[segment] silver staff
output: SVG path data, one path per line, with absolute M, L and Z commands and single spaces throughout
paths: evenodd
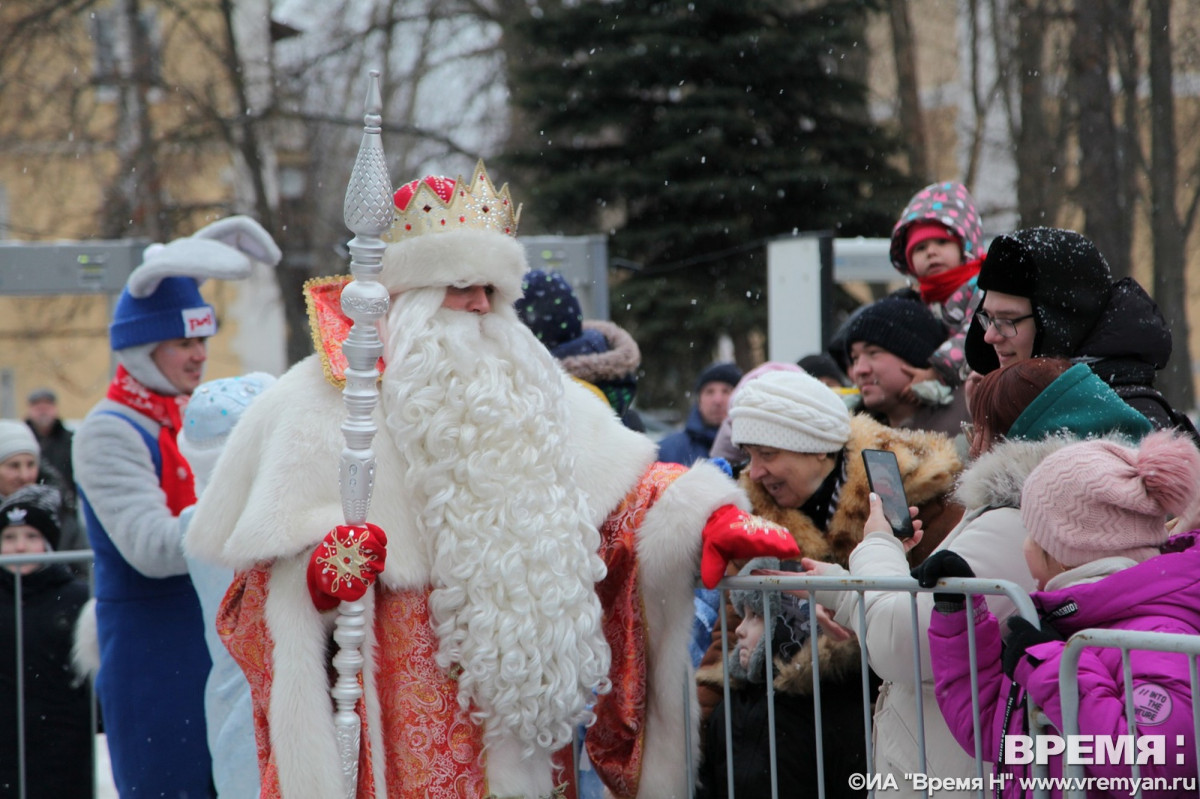
M 346 285 L 341 296 L 341 309 L 354 323 L 342 348 L 348 362 L 343 397 L 348 414 L 341 428 L 347 444 L 341 455 L 339 479 L 344 518 L 347 525 L 361 525 L 366 521 L 374 484 L 375 456 L 370 444 L 377 430 L 372 413 L 379 399 L 377 363 L 384 349 L 375 322 L 387 314 L 390 295 L 378 279 L 386 245 L 380 238 L 393 221 L 393 195 L 381 141 L 382 104 L 378 71 L 371 71 L 365 106 L 363 138 L 348 185 L 344 206 L 344 223 L 356 235 L 349 243 L 353 280 Z M 339 648 L 333 660 L 338 676 L 331 693 L 336 704 L 335 725 L 348 799 L 356 797 L 361 727 L 356 705 L 362 694 L 357 677 L 364 663 L 360 648 L 365 639 L 363 602 L 342 601 L 339 606 L 334 638 Z

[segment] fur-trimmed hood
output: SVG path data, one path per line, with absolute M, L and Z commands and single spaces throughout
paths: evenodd
M 970 464 L 962 473 L 955 491 L 955 497 L 965 508 L 1001 507 L 1020 508 L 1022 488 L 1027 477 L 1045 457 L 1061 448 L 1085 439 L 1069 434 L 1060 434 L 1036 441 L 1029 441 L 1017 439 L 1001 441 Z M 1137 446 L 1131 440 L 1118 434 L 1110 434 L 1102 438 L 1127 446 Z
M 584 331 L 593 330 L 602 334 L 610 348 L 605 352 L 563 357 L 560 362 L 565 371 L 574 377 L 593 383 L 618 380 L 636 371 L 640 364 L 640 350 L 636 342 L 628 332 L 613 322 L 604 320 L 583 320 L 582 325 Z
M 962 466 L 952 441 L 944 435 L 927 431 L 891 428 L 881 424 L 862 413 L 851 416 L 851 436 L 844 450 L 846 480 L 840 490 L 836 509 L 824 534 L 801 510 L 780 507 L 762 487 L 743 472 L 741 480 L 756 513 L 788 528 L 799 545 L 803 556 L 847 565 L 850 553 L 862 538 L 864 524 L 869 513 L 869 486 L 861 454 L 864 449 L 886 449 L 895 453 L 903 476 L 905 493 L 910 503 L 919 507 L 944 499 L 951 493 Z

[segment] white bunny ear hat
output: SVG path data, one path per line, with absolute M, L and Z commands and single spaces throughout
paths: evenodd
M 189 237 L 147 247 L 141 264 L 131 274 L 117 303 L 110 329 L 110 343 L 114 351 L 177 338 L 207 337 L 216 333 L 215 310 L 203 300 L 198 286 L 205 278 L 242 279 L 249 277 L 254 260 L 275 266 L 281 258 L 281 252 L 268 233 L 254 220 L 245 216 L 232 216 L 210 224 Z

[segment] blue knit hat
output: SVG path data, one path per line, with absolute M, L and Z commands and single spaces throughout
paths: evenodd
M 183 414 L 183 433 L 193 447 L 200 448 L 221 446 L 243 413 L 255 399 L 275 383 L 275 377 L 265 372 L 253 372 L 242 376 L 217 379 L 201 384 L 193 393 Z
M 697 396 L 708 383 L 717 382 L 723 382 L 735 388 L 743 377 L 743 372 L 734 362 L 716 362 L 705 368 L 698 376 L 693 391 Z
M 244 279 L 250 276 L 254 261 L 273 266 L 281 260 L 281 252 L 265 229 L 250 217 L 235 215 L 206 225 L 194 234 L 165 244 L 151 244 L 144 250 L 142 263 L 131 273 L 117 303 L 110 331 L 110 344 L 114 351 L 173 339 L 207 337 L 215 334 L 217 327 L 215 310 L 201 296 L 198 285 L 205 279 Z
M 131 295 L 128 286 L 123 290 L 116 305 L 113 321 L 109 328 L 111 346 L 114 351 L 149 343 L 184 338 L 206 337 L 214 335 L 217 330 L 215 309 L 202 298 L 195 277 L 166 277 L 149 296 L 139 299 Z
M 560 273 L 532 270 L 526 274 L 522 284 L 523 296 L 516 304 L 517 314 L 543 344 L 553 353 L 561 346 L 570 344 L 583 335 L 583 316 L 580 304 L 566 279 Z M 582 354 L 578 352 L 570 352 L 565 355 Z

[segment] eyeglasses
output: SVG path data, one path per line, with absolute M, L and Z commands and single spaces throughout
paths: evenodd
M 960 423 L 961 431 L 966 440 L 969 442 L 973 440 L 975 436 L 975 425 L 971 422 L 964 421 Z
M 1011 319 L 1005 318 L 993 318 L 986 311 L 978 310 L 975 314 L 975 318 L 979 320 L 980 325 L 985 332 L 994 326 L 999 334 L 1005 338 L 1011 338 L 1017 335 L 1016 323 L 1034 317 L 1033 313 Z

